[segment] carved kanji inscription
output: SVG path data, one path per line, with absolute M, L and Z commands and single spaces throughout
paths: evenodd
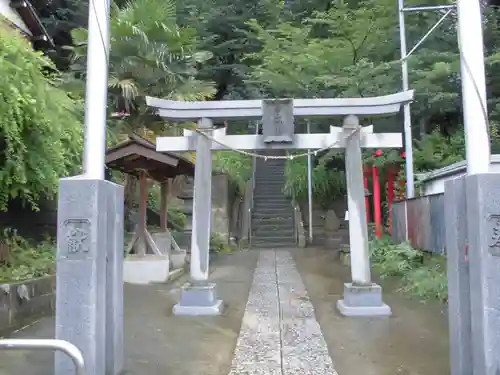
M 275 99 L 271 100 L 263 100 L 263 134 L 265 137 L 264 142 L 269 143 L 273 142 L 282 143 L 288 143 L 293 142 L 294 128 L 293 105 L 293 101 L 290 99 Z
M 489 253 L 493 256 L 500 257 L 500 214 L 492 214 L 488 216 L 488 220 L 491 233 L 490 241 L 488 247 L 489 245 Z
M 66 219 L 63 224 L 63 248 L 65 252 L 64 256 L 68 258 L 85 258 L 89 256 L 90 250 L 90 221 L 87 219 Z

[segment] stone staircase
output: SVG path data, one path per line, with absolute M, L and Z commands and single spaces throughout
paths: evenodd
M 254 206 L 252 214 L 252 248 L 267 248 L 292 247 L 296 245 L 294 232 L 293 209 L 290 201 L 284 194 L 282 190 L 285 182 L 284 170 L 285 166 L 285 160 L 262 159 L 258 159 L 256 166 L 254 198 Z M 285 155 L 284 151 L 266 151 L 265 155 Z

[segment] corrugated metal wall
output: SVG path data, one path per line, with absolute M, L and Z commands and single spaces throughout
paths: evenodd
M 414 248 L 426 250 L 434 253 L 445 254 L 445 228 L 444 205 L 444 194 L 436 194 L 394 203 L 392 207 L 392 218 L 393 222 L 392 231 L 392 237 L 395 242 L 402 242 L 408 239 Z
M 406 226 L 406 201 L 401 201 L 399 202 L 393 203 L 392 208 L 392 238 L 396 243 L 400 243 L 406 241 L 406 235 L 407 231 Z

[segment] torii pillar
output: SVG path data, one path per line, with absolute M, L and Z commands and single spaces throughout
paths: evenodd
M 236 101 L 184 102 L 147 98 L 147 104 L 157 110 L 160 116 L 179 121 L 197 121 L 199 128 L 206 136 L 190 131 L 184 131 L 184 137 L 157 137 L 157 151 L 164 152 L 196 151 L 195 179 L 191 257 L 191 282 L 183 289 L 180 301 L 173 309 L 175 315 L 217 315 L 221 313 L 223 304 L 216 296 L 216 284 L 208 282 L 209 270 L 210 210 L 211 200 L 211 151 L 235 149 L 248 151 L 276 149 L 297 150 L 313 150 L 333 148 L 345 148 L 350 219 L 351 266 L 352 282 L 345 284 L 344 298 L 336 304 L 340 312 L 347 316 L 378 316 L 391 314 L 390 308 L 382 302 L 382 288 L 371 281 L 363 174 L 361 155 L 361 148 L 402 147 L 402 137 L 400 133 L 373 133 L 373 126 L 361 128 L 357 115 L 377 115 L 398 113 L 402 105 L 413 100 L 413 90 L 381 97 L 348 99 L 283 99 Z M 328 134 L 294 134 L 294 116 L 346 116 L 343 128 L 331 126 Z M 212 120 L 233 119 L 263 119 L 263 135 L 226 135 L 226 128 L 213 130 Z
M 391 308 L 382 301 L 382 288 L 371 280 L 368 232 L 366 217 L 366 209 L 361 146 L 361 138 L 362 134 L 358 118 L 352 115 L 345 118 L 343 126 L 344 131 L 350 135 L 346 143 L 345 154 L 347 193 L 348 201 L 351 272 L 352 282 L 344 284 L 344 299 L 337 301 L 337 307 L 344 316 L 391 316 Z

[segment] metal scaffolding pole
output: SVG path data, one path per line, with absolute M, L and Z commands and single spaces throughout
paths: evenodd
M 311 244 L 313 240 L 313 233 L 312 202 L 312 163 L 310 151 L 312 150 L 308 150 L 309 153 L 307 157 L 307 162 L 308 168 L 307 172 L 308 180 L 308 210 L 309 220 L 308 224 L 309 232 L 309 243 Z M 308 120 L 307 125 L 307 133 L 309 134 L 311 133 L 310 128 L 310 124 Z
M 404 105 L 404 129 L 405 141 L 406 163 L 406 172 L 407 188 L 406 190 L 407 198 L 414 198 L 414 179 L 413 156 L 412 133 L 410 103 Z M 404 0 L 398 0 L 399 6 L 399 18 L 400 40 L 401 58 L 402 80 L 402 87 L 403 91 L 407 91 L 409 86 L 409 81 L 407 57 L 406 34 L 404 12 Z
M 108 82 L 108 57 L 110 46 L 110 0 L 98 1 L 90 0 L 89 5 L 87 56 L 86 94 L 85 101 L 85 132 L 84 155 L 84 171 L 87 178 L 104 179 L 106 145 L 107 96 Z
M 452 5 L 424 6 L 415 6 L 406 8 L 404 4 L 404 0 L 398 0 L 400 40 L 402 79 L 402 87 L 403 91 L 409 90 L 408 57 L 437 29 L 456 6 Z M 441 11 L 448 10 L 434 25 L 416 44 L 407 54 L 405 13 L 423 11 Z M 413 149 L 412 138 L 411 112 L 409 103 L 404 106 L 404 129 L 405 141 L 406 163 L 405 168 L 407 184 L 407 198 L 412 198 L 415 196 L 414 185 Z
M 486 87 L 483 39 L 483 30 L 480 0 L 457 0 L 458 20 L 458 37 L 461 60 L 462 92 L 464 119 L 464 126 L 466 149 L 467 175 L 489 173 L 490 157 L 490 147 Z

